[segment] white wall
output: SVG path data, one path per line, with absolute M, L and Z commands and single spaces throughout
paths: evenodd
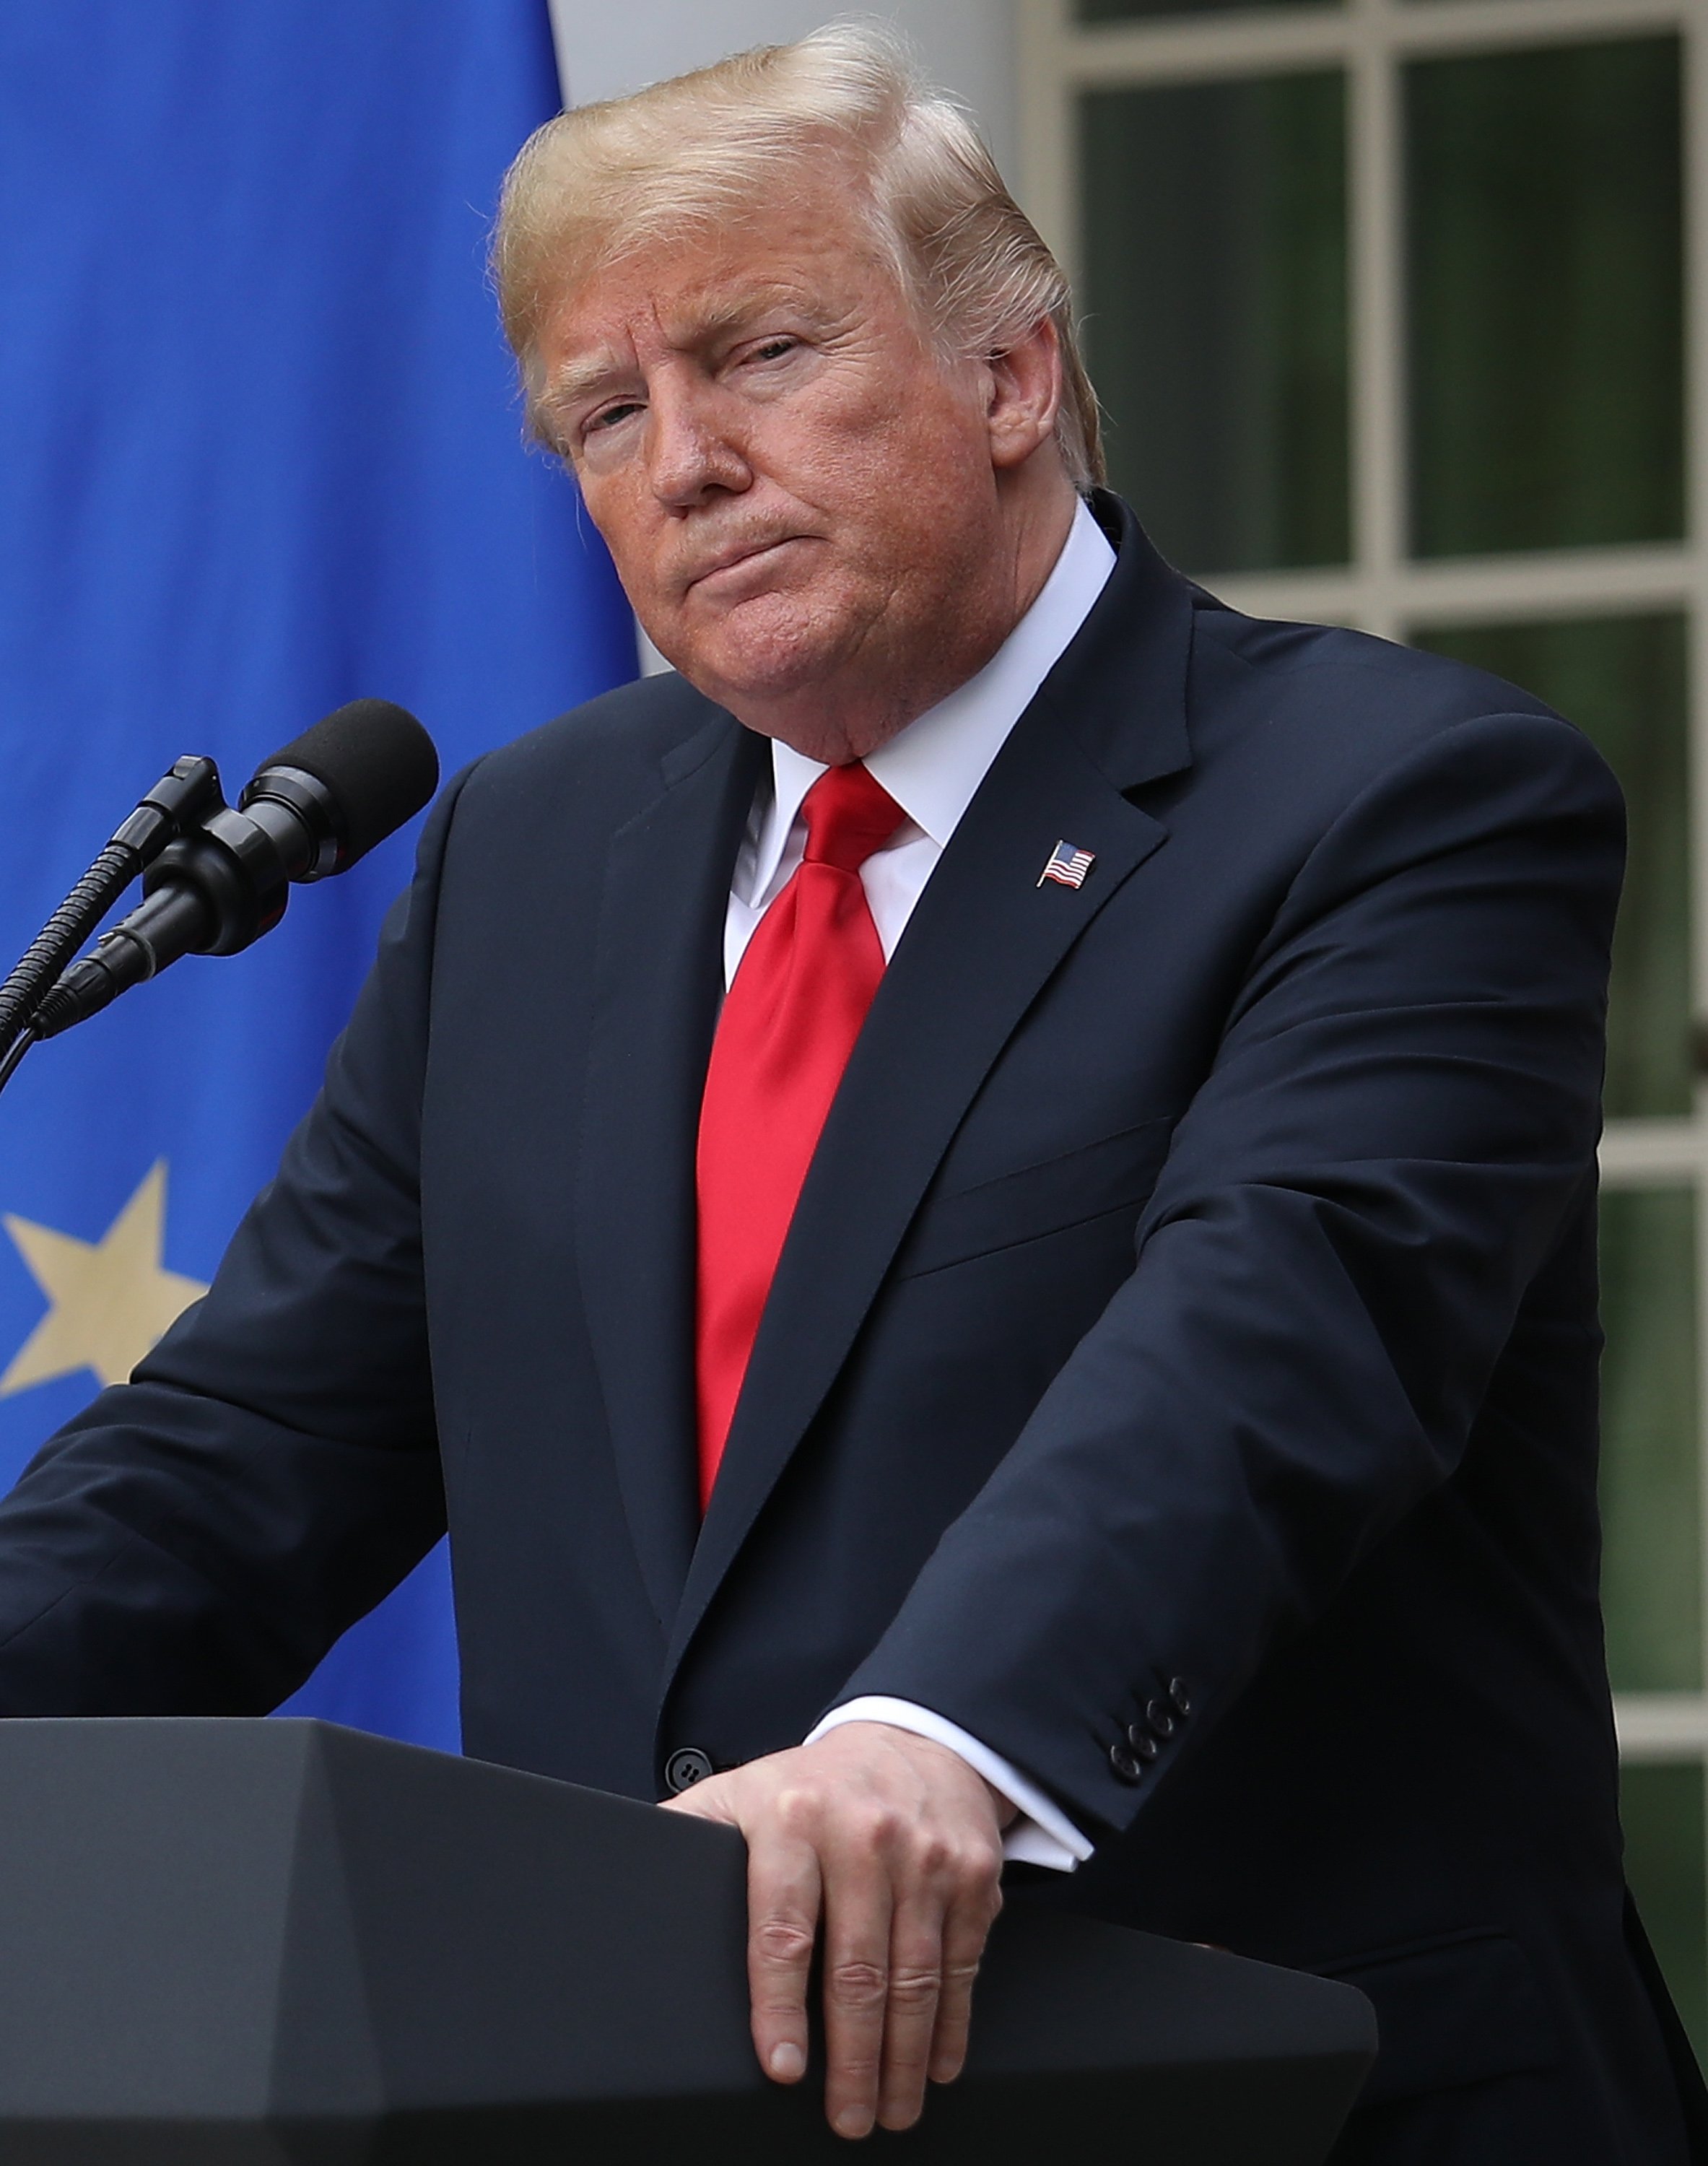
M 704 64 L 746 45 L 791 40 L 829 20 L 856 13 L 886 16 L 896 22 L 919 50 L 930 78 L 956 93 L 970 106 L 1011 185 L 1015 178 L 1015 110 L 1012 0 L 893 0 L 861 8 L 826 4 L 826 0 L 550 0 L 567 101 L 583 103 L 612 96 Z

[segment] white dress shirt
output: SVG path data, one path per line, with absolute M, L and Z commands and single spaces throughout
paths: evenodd
M 1115 552 L 1083 502 L 1057 561 L 1037 599 L 998 652 L 980 673 L 871 755 L 864 763 L 908 816 L 889 843 L 866 860 L 860 874 L 886 961 L 889 959 L 946 846 L 1011 730 L 1086 618 L 1115 566 Z M 1039 1788 L 991 1750 L 946 1719 L 909 1702 L 867 1696 L 840 1705 L 817 1725 L 807 1743 L 846 1721 L 879 1720 L 933 1740 L 955 1751 L 1020 1810 L 1004 1840 L 1006 1857 L 1068 1870 L 1090 1855 L 1092 1846 Z M 732 980 L 754 930 L 803 859 L 806 833 L 801 803 L 825 767 L 773 739 L 772 774 L 760 786 L 735 867 L 725 927 L 725 985 Z

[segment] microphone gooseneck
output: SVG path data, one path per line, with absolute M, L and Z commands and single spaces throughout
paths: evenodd
M 225 805 L 210 760 L 198 817 L 156 848 L 144 878 L 145 900 L 25 1013 L 21 1025 L 31 1040 L 50 1038 L 97 1013 L 125 990 L 156 975 L 186 954 L 229 954 L 241 951 L 280 922 L 292 885 L 340 874 L 428 802 L 438 784 L 438 759 L 430 738 L 415 718 L 390 702 L 364 699 L 338 710 L 267 759 L 245 788 L 236 807 Z M 11 1070 L 0 1065 L 0 1084 Z
M 203 815 L 222 802 L 214 762 L 204 757 L 182 758 L 140 801 L 61 903 L 0 987 L 0 1084 L 17 1065 L 13 1054 L 39 1006 L 73 955 L 131 880 Z

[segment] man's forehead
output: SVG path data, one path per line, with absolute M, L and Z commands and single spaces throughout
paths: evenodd
M 700 267 L 691 274 L 593 281 L 567 304 L 565 330 L 597 339 L 642 327 L 677 346 L 693 346 L 779 306 L 816 309 L 836 304 L 831 280 L 778 252 L 753 258 L 746 262 Z

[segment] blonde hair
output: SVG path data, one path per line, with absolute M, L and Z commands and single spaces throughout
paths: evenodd
M 843 155 L 860 179 L 874 239 L 934 343 L 949 359 L 1002 352 L 1049 318 L 1060 341 L 1065 382 L 1056 436 L 1068 475 L 1081 492 L 1104 478 L 1097 403 L 1083 362 L 1066 275 L 1006 188 L 988 151 L 964 114 L 946 98 L 925 89 L 899 38 L 879 24 L 836 24 L 788 45 L 762 46 L 624 98 L 562 113 L 533 134 L 506 176 L 491 257 L 506 334 L 520 364 L 533 426 L 549 441 L 536 403 L 540 388 L 535 346 L 546 309 L 571 284 L 601 265 L 656 241 L 736 222 L 784 190 L 802 162 L 826 151 Z

